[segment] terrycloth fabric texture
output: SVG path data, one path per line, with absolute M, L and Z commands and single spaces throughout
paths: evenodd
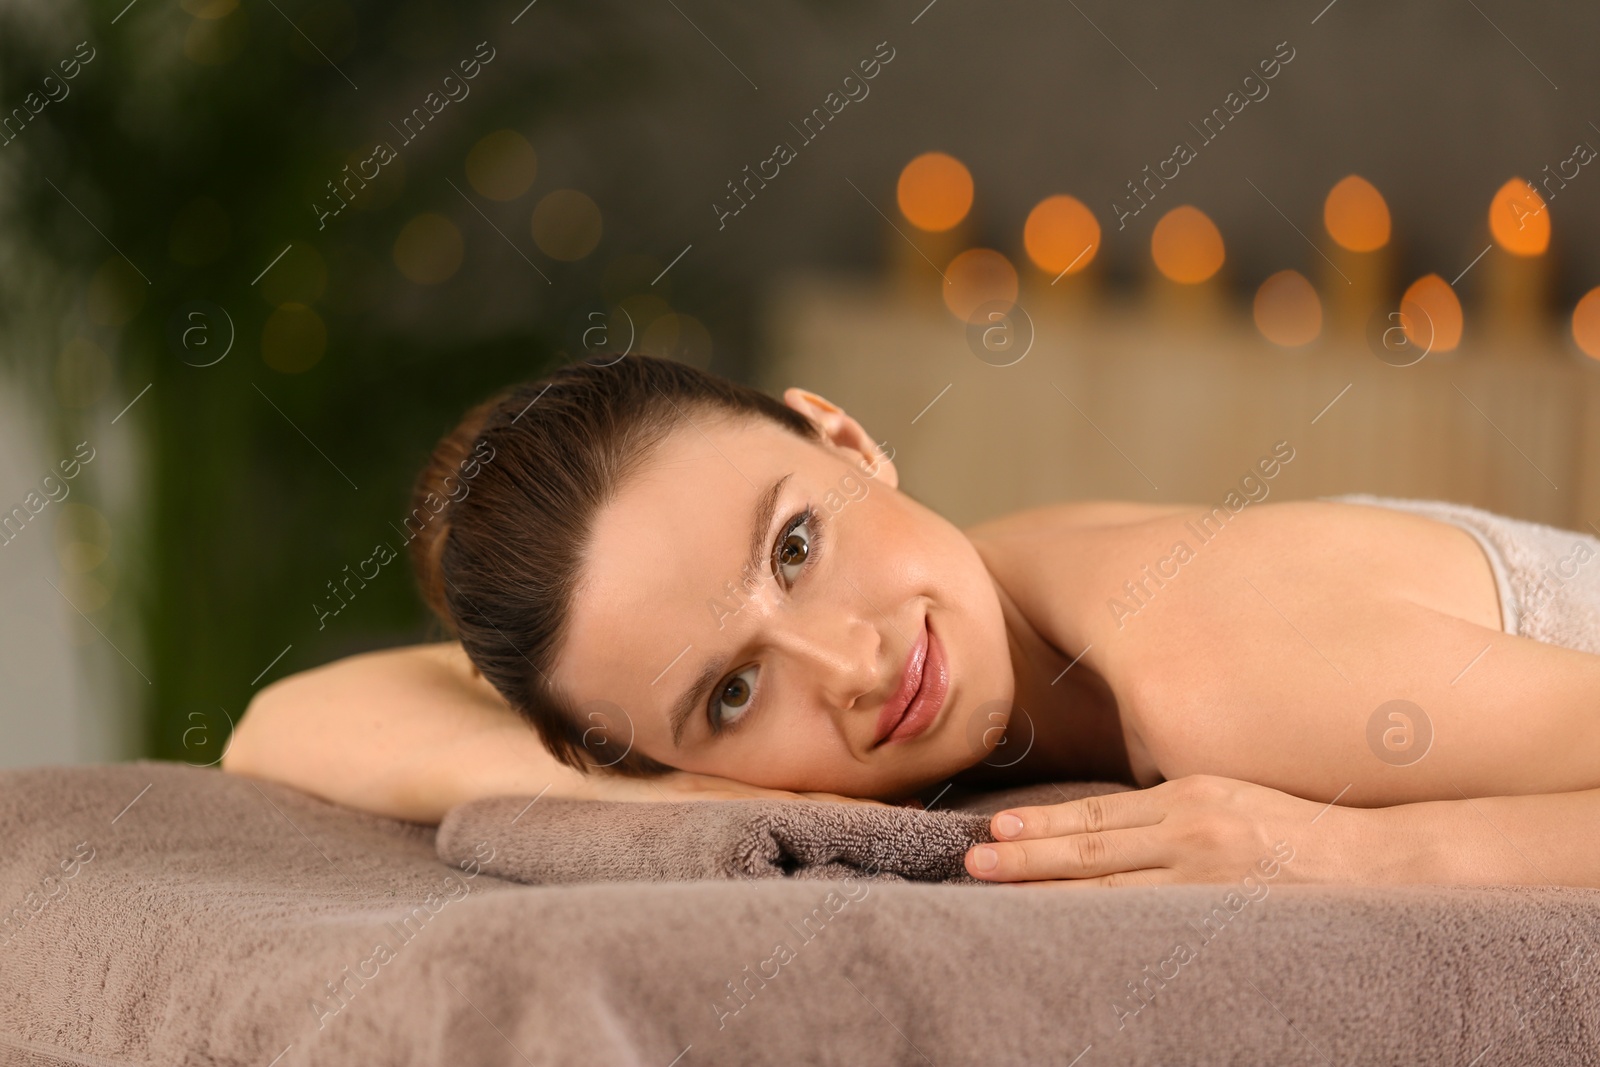
M 436 841 L 440 860 L 453 865 L 473 858 L 486 839 L 500 843 L 493 860 L 482 863 L 486 873 L 526 883 L 550 885 L 605 881 L 666 881 L 768 878 L 829 879 L 852 877 L 869 881 L 944 881 L 993 886 L 966 873 L 963 856 L 974 843 L 992 840 L 987 815 L 1008 806 L 1051 803 L 1129 788 L 1115 783 L 1063 783 L 995 793 L 957 794 L 927 810 L 818 801 L 751 800 L 711 802 L 610 802 L 504 797 L 484 799 L 457 806 L 441 822 Z
M 430 828 L 354 813 L 278 786 L 166 763 L 0 772 L 0 1064 L 34 1067 L 203 1064 L 212 1067 L 469 1064 L 478 1067 L 780 1065 L 1233 1065 L 1589 1064 L 1600 1058 L 1600 891 L 1587 889 L 1297 886 L 1278 880 L 1099 891 L 779 879 L 536 887 L 438 862 Z
M 1322 499 L 1387 507 L 1421 515 L 1460 526 L 1477 539 L 1489 557 L 1501 593 L 1503 625 L 1506 632 L 1580 651 L 1600 654 L 1600 536 L 1507 517 L 1471 506 L 1445 501 L 1381 497 L 1368 494 L 1346 494 Z

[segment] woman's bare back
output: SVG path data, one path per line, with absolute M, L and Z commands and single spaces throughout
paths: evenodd
M 1054 737 L 1091 738 L 1092 753 L 1061 753 L 1074 766 L 1122 767 L 1139 786 L 1192 773 L 1212 773 L 1260 782 L 1295 794 L 1366 806 L 1487 793 L 1523 793 L 1600 787 L 1600 657 L 1503 633 L 1494 573 L 1476 539 L 1455 525 L 1392 509 L 1324 501 L 1251 504 L 1236 514 L 1203 506 L 1087 501 L 1020 512 L 968 530 L 1001 586 L 1060 656 L 1018 680 L 1018 703 L 1078 721 L 1082 729 Z M 1419 757 L 1407 764 L 1373 742 L 1372 720 L 1400 711 Z M 1079 686 L 1067 690 L 1058 672 L 1078 656 Z

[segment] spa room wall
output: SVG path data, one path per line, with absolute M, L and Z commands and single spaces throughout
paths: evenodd
M 0 505 L 20 504 L 84 440 L 97 452 L 63 501 L 41 508 L 0 551 L 8 616 L 0 632 L 0 764 L 156 756 L 208 764 L 261 686 L 343 655 L 437 636 L 398 562 L 333 612 L 329 587 L 394 533 L 422 458 L 467 406 L 508 382 L 606 350 L 666 355 L 775 390 L 796 383 L 839 401 L 894 450 L 906 490 L 961 524 L 1056 499 L 1104 498 L 1220 504 L 1231 494 L 1277 502 L 1352 491 L 1449 499 L 1585 531 L 1600 517 L 1600 97 L 1600 7 L 1546 3 L 1072 4 L 766 0 L 652 5 L 333 2 L 264 8 L 222 0 L 103 6 L 24 0 L 0 15 L 0 105 L 39 104 L 2 134 Z

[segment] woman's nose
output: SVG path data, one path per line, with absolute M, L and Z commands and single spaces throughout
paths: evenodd
M 819 698 L 828 706 L 847 710 L 883 686 L 881 671 L 882 639 L 875 626 L 867 619 L 860 617 L 840 618 L 835 614 L 832 618 L 792 619 L 785 630 L 790 653 L 801 660 L 805 675 L 815 679 Z

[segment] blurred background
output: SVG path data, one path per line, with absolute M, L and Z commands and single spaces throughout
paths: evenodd
M 414 472 L 467 406 L 508 383 L 602 351 L 677 358 L 775 391 L 796 383 L 835 399 L 893 449 L 908 491 L 960 524 L 1051 500 L 1091 497 L 1218 503 L 1282 441 L 1295 456 L 1267 486 L 1273 500 L 1358 491 L 1459 501 L 1578 530 L 1600 522 L 1600 79 L 1592 55 L 1600 8 L 1512 1 L 1177 4 L 655 0 L 645 3 L 298 0 L 10 0 L 0 23 L 0 766 L 108 760 L 145 755 L 211 764 L 253 693 L 274 679 L 344 655 L 433 636 L 399 549 Z

